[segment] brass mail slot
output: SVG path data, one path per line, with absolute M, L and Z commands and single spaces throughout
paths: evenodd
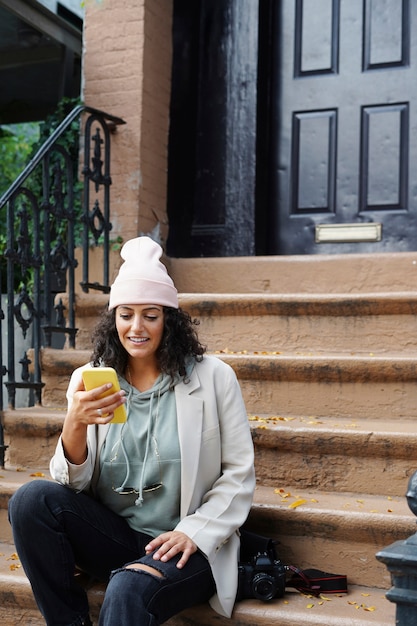
M 323 224 L 315 226 L 315 243 L 333 243 L 364 242 L 377 242 L 382 240 L 382 223 L 353 223 L 351 224 Z

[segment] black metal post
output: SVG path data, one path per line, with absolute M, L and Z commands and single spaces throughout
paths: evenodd
M 6 448 L 4 438 L 4 422 L 3 389 L 3 377 L 6 373 L 6 369 L 3 363 L 2 329 L 2 323 L 5 318 L 3 310 L 1 306 L 2 299 L 1 280 L 0 281 L 0 468 L 4 468 L 5 458 L 5 452 Z
M 375 557 L 385 565 L 391 574 L 392 586 L 386 595 L 387 599 L 396 604 L 396 626 L 417 626 L 417 532 L 407 539 L 398 541 L 377 553 Z M 406 495 L 409 507 L 413 513 L 417 515 L 417 471 L 410 479 Z

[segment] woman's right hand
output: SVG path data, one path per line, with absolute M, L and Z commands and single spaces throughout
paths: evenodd
M 117 408 L 124 403 L 126 394 L 123 389 L 105 397 L 99 397 L 113 385 L 110 383 L 106 383 L 87 392 L 81 379 L 74 392 L 70 409 L 68 411 L 65 421 L 71 421 L 76 425 L 105 424 L 111 421 Z
M 110 382 L 86 392 L 82 379 L 81 379 L 75 388 L 71 405 L 65 418 L 62 433 L 62 441 L 67 459 L 72 463 L 77 464 L 83 463 L 87 457 L 87 426 L 94 424 L 107 424 L 113 417 L 115 409 L 125 402 L 125 391 L 121 390 L 105 397 L 99 397 L 112 386 Z

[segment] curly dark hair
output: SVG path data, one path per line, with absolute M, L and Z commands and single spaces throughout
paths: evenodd
M 197 361 L 201 361 L 207 349 L 199 341 L 195 326 L 199 324 L 198 320 L 193 318 L 184 310 L 164 306 L 164 329 L 161 343 L 156 353 L 161 371 L 171 376 L 172 381 L 178 373 L 186 383 L 186 357 L 192 357 Z M 92 341 L 94 345 L 91 359 L 94 366 L 103 365 L 113 367 L 119 375 L 123 376 L 128 363 L 128 353 L 120 342 L 116 327 L 115 316 L 116 309 L 109 311 L 106 308 L 92 334 Z

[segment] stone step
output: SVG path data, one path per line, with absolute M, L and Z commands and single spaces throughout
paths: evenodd
M 5 626 L 39 626 L 46 624 L 36 606 L 29 582 L 24 573 L 13 544 L 7 543 L 0 543 L 0 623 Z M 104 597 L 104 586 L 98 584 L 88 589 L 89 601 L 92 615 L 97 616 Z
M 232 366 L 239 379 L 248 411 L 252 413 L 267 413 L 284 412 L 288 414 L 321 417 L 331 416 L 337 418 L 342 417 L 360 419 L 379 419 L 385 415 L 392 419 L 412 419 L 417 403 L 417 356 L 400 353 L 385 355 L 358 355 L 280 354 L 271 351 L 265 354 L 223 352 L 216 355 Z M 63 351 L 47 348 L 42 351 L 41 362 L 45 385 L 43 397 L 44 406 L 66 406 L 65 393 L 72 369 L 89 361 L 90 352 L 81 350 L 67 350 Z
M 50 460 L 55 450 L 57 440 L 61 432 L 66 409 L 62 407 L 37 406 L 4 411 L 4 439 L 7 447 L 5 457 L 7 465 L 25 468 L 29 467 L 48 468 Z
M 283 412 L 288 415 L 298 415 L 322 417 L 365 419 L 413 419 L 417 402 L 417 357 L 398 354 L 388 356 L 316 355 L 281 355 L 220 354 L 219 356 L 233 367 L 239 380 L 248 411 L 255 414 Z
M 255 459 L 257 477 L 260 484 L 274 486 L 285 483 L 301 489 L 318 489 L 324 491 L 353 491 L 357 493 L 403 497 L 406 492 L 408 481 L 415 469 L 412 460 L 417 444 L 417 435 L 413 420 L 360 419 L 337 417 L 318 417 L 311 415 L 307 417 L 260 413 L 249 417 L 256 452 Z M 62 427 L 65 411 L 59 408 L 41 407 L 32 407 L 27 409 L 7 410 L 4 416 L 7 465 L 12 467 L 27 468 L 33 466 L 46 471 Z
M 409 479 L 416 469 L 412 461 L 417 447 L 417 435 L 414 420 L 384 419 L 324 418 L 258 414 L 249 416 L 255 448 L 256 476 L 261 484 L 276 487 L 282 484 L 290 485 L 299 489 L 346 492 L 403 497 L 406 492 Z
M 347 254 L 339 255 L 294 255 L 211 258 L 167 258 L 167 266 L 177 288 L 180 293 L 270 293 L 274 294 L 295 293 L 361 293 L 403 291 L 415 291 L 417 274 L 417 252 L 397 253 Z
M 23 484 L 38 479 L 49 479 L 50 477 L 48 470 L 44 468 L 30 469 L 18 466 L 10 467 L 0 468 L 0 543 L 9 544 L 13 543 L 12 533 L 7 514 L 8 501 L 15 491 Z
M 42 391 L 42 405 L 52 407 L 66 407 L 66 393 L 71 374 L 75 368 L 89 362 L 91 355 L 91 350 L 69 349 L 62 350 L 50 348 L 43 348 L 40 354 L 41 367 L 42 371 L 42 379 L 45 385 Z
M 253 504 L 248 522 L 248 527 L 262 534 L 274 537 L 279 543 L 277 550 L 283 562 L 305 569 L 310 567 L 346 575 L 351 583 L 381 588 L 390 588 L 390 578 L 386 568 L 374 556 L 379 550 L 397 540 L 406 539 L 415 532 L 416 519 L 409 509 L 405 498 L 382 495 L 367 495 L 350 492 L 325 492 L 311 489 L 303 490 L 284 483 L 273 487 L 259 485 L 256 489 Z
M 407 293 L 367 294 L 203 294 L 180 294 L 180 305 L 201 322 L 198 330 L 201 341 L 211 350 L 252 351 L 278 351 L 282 353 L 294 353 L 323 352 L 327 354 L 344 352 L 348 354 L 387 353 L 397 350 L 415 352 L 417 345 L 416 325 L 417 319 L 417 292 Z
M 413 292 L 336 294 L 272 293 L 263 294 L 245 293 L 180 293 L 179 298 L 180 306 L 200 321 L 198 331 L 201 341 L 212 350 L 252 351 L 309 352 L 387 353 L 391 350 L 415 351 L 417 347 L 417 337 L 414 331 L 417 319 L 417 293 Z M 98 312 L 106 307 L 108 300 L 107 295 L 83 294 L 76 297 L 76 312 L 78 331 L 76 340 L 77 348 L 91 351 L 91 332 L 98 319 Z M 59 294 L 57 298 L 68 308 L 67 294 Z
M 223 618 L 210 609 L 209 605 L 200 605 L 184 612 L 166 622 L 167 626 L 189 626 L 198 624 L 200 626 L 271 626 L 276 623 L 282 626 L 299 626 L 303 624 L 322 626 L 392 626 L 395 618 L 395 607 L 386 599 L 384 590 L 349 584 L 348 593 L 339 595 L 323 594 L 321 598 L 311 597 L 288 589 L 282 598 L 265 603 L 255 600 L 247 600 L 237 603 L 231 620 Z M 0 622 L 6 626 L 40 626 L 45 623 L 36 607 L 29 583 L 14 552 L 14 546 L 0 543 Z M 88 590 L 91 615 L 96 625 L 106 586 L 98 584 Z
M 395 622 L 395 607 L 386 598 L 383 591 L 364 587 L 351 586 L 348 594 L 339 596 L 325 595 L 321 598 L 311 598 L 297 592 L 287 591 L 283 598 L 277 599 L 265 604 L 255 600 L 245 600 L 237 604 L 231 620 L 223 618 L 206 606 L 199 606 L 189 610 L 165 623 L 169 626 L 300 626 L 392 626 Z

